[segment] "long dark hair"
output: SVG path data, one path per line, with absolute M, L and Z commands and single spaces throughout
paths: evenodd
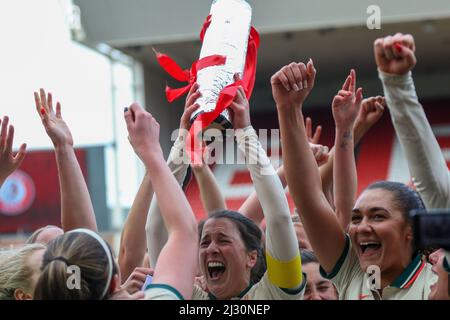
M 418 192 L 412 189 L 406 185 L 402 183 L 389 181 L 379 181 L 374 183 L 373 183 L 366 188 L 366 190 L 381 189 L 388 191 L 392 194 L 395 205 L 401 210 L 403 217 L 405 221 L 408 225 L 412 225 L 412 221 L 409 213 L 413 210 L 425 210 L 426 208 L 424 203 Z M 413 241 L 411 245 L 412 257 L 416 256 L 418 254 L 424 255 L 425 250 L 419 250 Z
M 199 224 L 199 238 L 201 238 L 202 233 L 205 222 L 211 219 L 216 219 L 223 218 L 228 219 L 234 223 L 238 229 L 238 230 L 248 252 L 255 250 L 257 251 L 257 260 L 255 265 L 251 271 L 250 284 L 254 284 L 260 281 L 266 270 L 266 263 L 262 241 L 262 231 L 253 221 L 238 212 L 229 210 L 222 210 L 213 213 L 205 220 L 201 221 Z
M 423 200 L 417 192 L 406 185 L 402 183 L 389 181 L 379 181 L 369 185 L 365 190 L 382 189 L 388 191 L 392 194 L 395 205 L 401 210 L 406 221 L 409 222 L 411 221 L 409 215 L 412 210 L 425 210 L 425 206 Z

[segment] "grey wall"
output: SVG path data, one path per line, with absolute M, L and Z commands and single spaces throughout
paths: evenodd
M 92 201 L 98 227 L 99 231 L 109 230 L 111 227 L 111 216 L 107 207 L 106 190 L 105 164 L 104 153 L 104 147 L 91 147 L 86 149 L 86 161 L 88 169 L 89 177 L 87 182 Z

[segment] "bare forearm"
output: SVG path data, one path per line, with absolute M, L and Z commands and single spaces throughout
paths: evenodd
M 226 209 L 226 205 L 225 200 L 223 196 L 215 178 L 210 168 L 205 164 L 203 168 L 199 168 L 193 169 L 193 171 L 197 180 L 200 191 L 202 201 L 204 208 L 208 214 L 218 210 L 222 210 Z
M 317 166 L 306 137 L 302 114 L 295 113 L 289 110 L 289 114 L 285 111 L 279 111 L 279 116 L 283 153 L 283 160 L 286 179 L 289 186 L 289 191 L 293 198 L 298 209 L 300 204 L 309 205 L 304 199 L 316 199 L 315 203 L 317 203 L 319 193 L 321 193 L 321 182 Z
M 331 271 L 343 250 L 345 243 L 345 239 L 344 232 L 323 193 L 320 177 L 316 162 L 309 146 L 306 135 L 303 118 L 301 114 L 296 114 L 292 107 L 285 111 L 278 108 L 278 112 L 281 132 L 283 152 L 283 161 L 287 180 L 290 192 L 296 206 L 302 214 L 302 219 L 308 236 L 321 264 L 327 271 Z
M 353 130 L 349 127 L 347 128 L 336 128 L 335 153 L 334 161 L 336 168 L 333 173 L 334 177 L 334 197 L 336 212 L 341 223 L 345 230 L 350 220 L 350 216 L 355 200 L 357 184 L 356 175 L 356 168 L 354 154 Z
M 169 234 L 174 231 L 182 231 L 187 229 L 190 233 L 192 225 L 196 225 L 195 219 L 190 206 L 181 188 L 166 163 L 161 153 L 157 155 L 148 154 L 144 159 L 144 162 L 149 172 L 151 172 L 150 178 L 157 198 L 159 207 L 163 216 L 164 222 Z M 185 219 L 190 218 L 190 221 Z
M 193 285 L 196 269 L 196 264 L 198 253 L 198 243 L 197 226 L 193 212 L 182 190 L 174 176 L 165 162 L 161 152 L 159 156 L 151 156 L 145 157 L 144 163 L 151 174 L 151 179 L 155 194 L 158 199 L 158 204 L 168 232 L 168 238 L 167 242 L 162 249 L 155 266 L 155 270 L 153 283 L 169 285 L 175 288 L 187 299 L 191 298 Z
M 353 129 L 354 144 L 355 148 L 360 142 L 369 129 L 368 127 L 361 123 L 357 122 L 356 122 Z
M 150 205 L 153 195 L 153 190 L 150 178 L 146 172 L 131 208 L 123 228 L 122 233 L 119 255 L 118 259 L 123 281 L 125 281 L 135 268 L 141 266 L 146 252 L 146 237 L 145 226 Z
M 322 189 L 330 205 L 334 208 L 333 184 L 333 166 L 335 154 L 335 147 L 333 147 L 329 153 L 329 157 L 327 163 L 326 163 L 320 167 L 319 168 L 320 175 L 322 183 Z
M 57 146 L 55 149 L 61 192 L 62 220 L 62 226 L 65 232 L 71 230 L 78 228 L 85 228 L 97 231 L 96 219 L 88 189 L 74 151 L 73 146 Z
M 153 197 L 147 219 L 145 229 L 146 229 L 147 245 L 151 267 L 155 267 L 157 261 L 162 249 L 167 242 L 168 238 L 168 234 L 159 206 L 157 197 Z M 178 137 L 174 143 L 168 158 L 167 163 L 173 175 L 180 186 L 181 186 L 185 178 L 189 163 L 186 159 L 186 153 L 184 150 L 184 140 L 182 137 Z

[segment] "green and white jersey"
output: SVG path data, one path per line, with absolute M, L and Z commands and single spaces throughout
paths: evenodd
M 242 292 L 236 297 L 230 300 L 303 300 L 303 298 L 306 286 L 306 274 L 303 274 L 303 281 L 301 285 L 298 289 L 291 290 L 283 289 L 274 285 L 269 279 L 267 272 L 266 272 L 260 281 L 254 285 L 248 288 Z M 193 300 L 216 300 L 215 296 L 211 294 L 206 292 L 196 285 L 194 285 Z
M 168 285 L 160 284 L 149 284 L 145 289 L 144 293 L 145 295 L 145 300 L 184 300 L 183 296 L 179 293 L 179 291 L 172 287 Z
M 361 269 L 357 255 L 353 249 L 349 235 L 346 235 L 346 244 L 342 254 L 331 273 L 327 274 L 321 267 L 320 270 L 322 276 L 332 281 L 335 285 L 339 293 L 339 300 L 427 300 L 430 292 L 430 286 L 437 281 L 437 275 L 431 271 L 431 264 L 423 262 L 419 255 L 414 258 L 399 277 L 390 285 L 384 288 L 381 297 L 377 290 L 371 290 L 372 277 Z

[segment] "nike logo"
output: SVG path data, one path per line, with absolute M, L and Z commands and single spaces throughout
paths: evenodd
M 360 294 L 359 297 L 360 300 L 362 300 L 369 297 L 369 295 Z

